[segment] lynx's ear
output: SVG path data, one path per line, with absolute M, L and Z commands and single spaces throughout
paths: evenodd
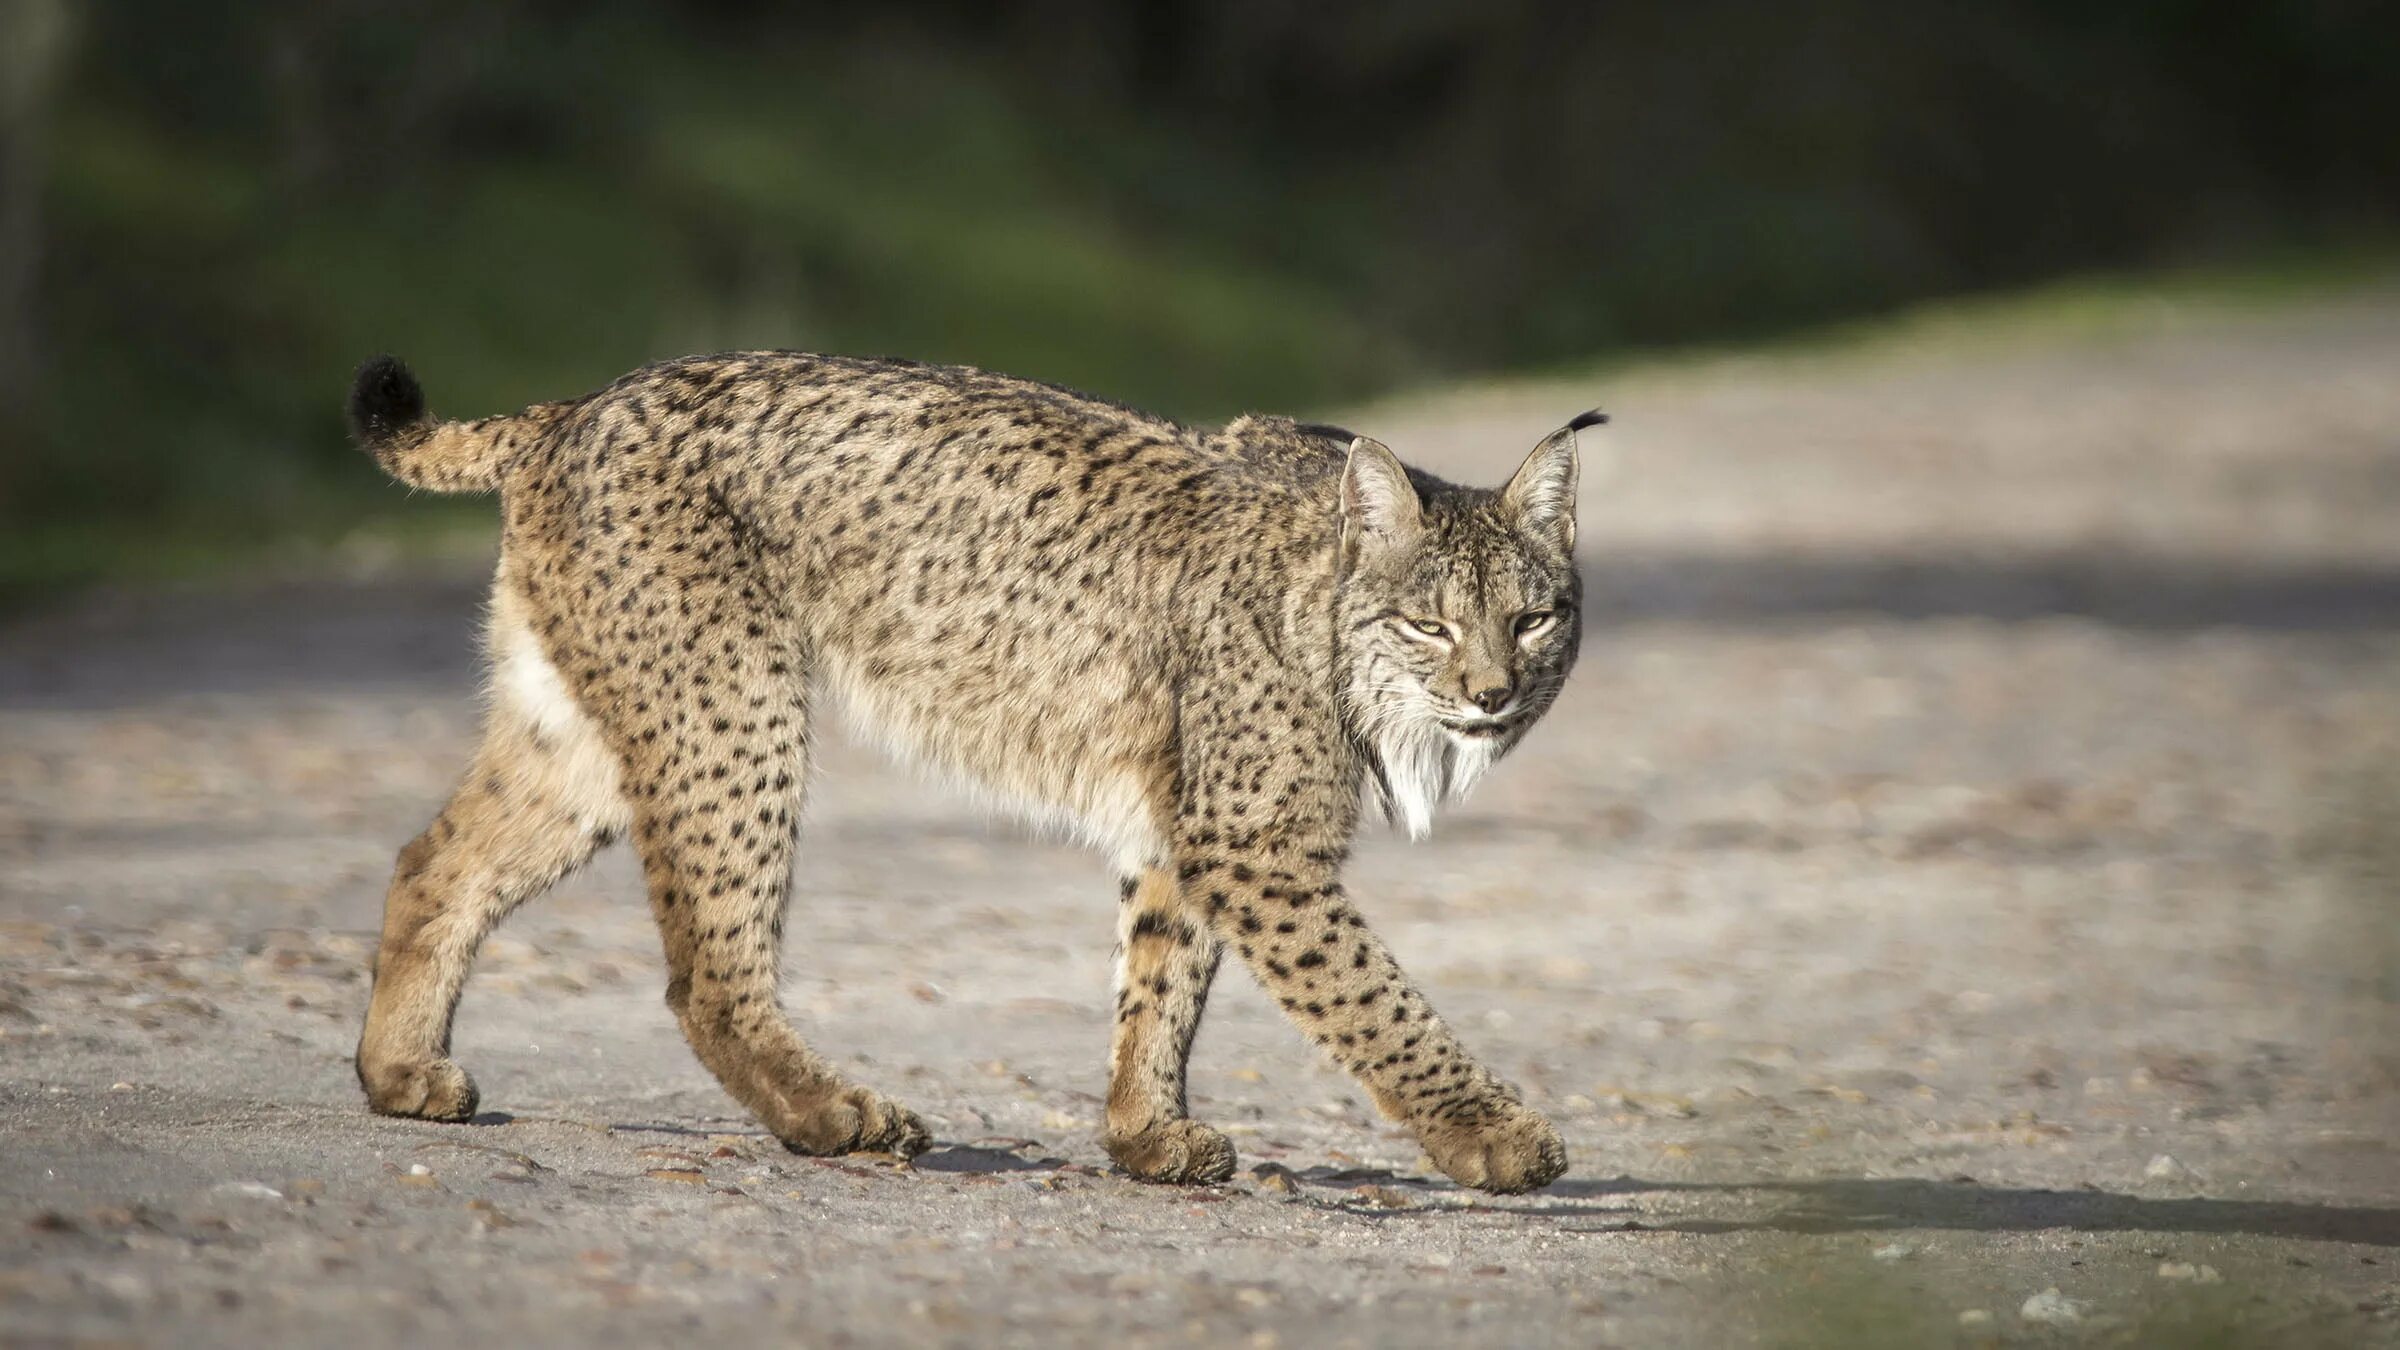
M 1539 443 L 1502 492 L 1502 503 L 1522 533 L 1554 542 L 1563 551 L 1571 551 L 1575 541 L 1575 512 L 1579 469 L 1578 430 L 1607 421 L 1607 414 L 1594 410 L 1580 415 Z
M 1413 536 L 1422 524 L 1422 506 L 1405 468 L 1385 445 L 1364 436 L 1352 440 L 1342 478 L 1341 501 L 1345 537 L 1356 540 L 1371 539 L 1386 543 L 1402 541 Z

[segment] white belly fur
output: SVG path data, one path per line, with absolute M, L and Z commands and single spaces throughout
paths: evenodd
M 837 655 L 819 653 L 823 685 L 840 700 L 855 731 L 896 758 L 960 786 L 990 808 L 1026 821 L 1038 829 L 1072 838 L 1108 856 L 1123 875 L 1130 876 L 1163 860 L 1165 846 L 1145 784 L 1134 770 L 1103 762 L 1044 763 L 999 744 L 997 736 L 946 718 L 937 724 L 922 714 L 900 690 L 867 681 Z M 1038 715 L 1069 716 L 1060 710 L 1045 710 Z
M 1124 876 L 1158 864 L 1165 856 L 1159 825 L 1140 774 L 1106 762 L 1040 763 L 946 718 L 936 726 L 899 691 L 862 679 L 840 658 L 820 652 L 821 689 L 840 698 L 856 731 L 900 760 L 956 783 L 992 809 L 1023 819 L 1038 829 L 1074 838 L 1108 856 Z M 625 815 L 616 760 L 522 618 L 521 609 L 504 587 L 496 592 L 489 638 L 495 711 L 529 729 L 552 747 L 560 765 L 574 781 L 577 810 L 589 828 L 623 829 Z
M 494 722 L 529 732 L 541 750 L 539 760 L 544 789 L 561 795 L 561 803 L 587 832 L 610 835 L 622 833 L 630 825 L 631 813 L 622 793 L 620 765 L 596 725 L 577 702 L 523 618 L 520 604 L 503 587 L 495 593 L 488 639 L 491 662 L 491 697 Z

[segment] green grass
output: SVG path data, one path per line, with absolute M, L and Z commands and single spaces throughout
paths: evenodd
M 196 518 L 164 524 L 101 520 L 40 524 L 0 532 L 0 613 L 40 607 L 97 585 L 151 586 L 192 581 L 228 581 L 373 573 L 397 566 L 467 565 L 487 557 L 497 545 L 498 526 L 492 501 L 484 498 L 419 499 L 374 503 L 330 493 L 319 509 L 266 531 Z M 391 497 L 407 496 L 395 486 Z
M 1893 315 L 1827 326 L 1765 348 L 1773 353 L 1878 359 L 1906 351 L 1987 351 L 2032 344 L 2105 342 L 2154 333 L 2165 327 L 2198 319 L 2273 311 L 2400 285 L 2400 252 L 2386 242 L 2268 256 L 2239 266 L 2215 265 L 2148 274 L 2108 273 L 2068 278 L 2007 294 L 1958 297 L 1911 306 Z
M 407 501 L 347 445 L 338 413 L 351 367 L 367 354 L 396 351 L 420 372 L 436 412 L 474 416 L 595 389 L 637 364 L 696 351 L 788 347 L 983 364 L 1091 389 L 1178 416 L 1205 418 L 1357 395 L 1411 378 L 1409 357 L 1364 327 L 1298 259 L 1244 252 L 1206 211 L 1151 219 L 1123 207 L 1127 183 L 1174 182 L 1184 191 L 1229 170 L 1120 125 L 1068 140 L 974 69 L 919 52 L 795 51 L 712 65 L 706 46 L 656 50 L 602 34 L 583 69 L 595 86 L 632 90 L 604 123 L 526 150 L 431 155 L 368 183 L 289 183 L 267 148 L 131 111 L 123 98 L 71 102 L 59 117 L 48 206 L 55 247 L 46 267 L 47 350 L 34 407 L 7 410 L 0 451 L 0 603 L 24 604 L 78 585 L 299 566 L 341 540 L 385 535 L 414 551 L 426 505 Z
M 558 12 L 536 6 L 317 8 L 276 0 L 222 21 L 161 0 L 83 10 L 37 134 L 39 270 L 29 321 L 38 355 L 0 374 L 0 593 L 22 597 L 92 580 L 219 572 L 389 526 L 411 512 L 344 443 L 338 408 L 353 363 L 386 350 L 411 360 L 440 412 L 474 415 L 590 390 L 643 362 L 700 351 L 772 345 L 969 363 L 1057 381 L 1196 421 L 1253 409 L 1326 410 L 1458 381 L 1687 365 L 1717 354 L 1810 359 L 2132 331 L 2175 306 L 2283 303 L 2386 273 L 2400 243 L 2347 129 L 2376 123 L 2380 85 L 2307 16 L 2260 23 L 2250 41 L 2318 54 L 2317 78 L 2247 91 L 2308 137 L 2228 138 L 2183 22 L 2156 16 L 2104 43 L 2033 14 L 1852 30 L 1828 46 L 1801 20 L 1726 45 L 1705 13 L 1627 33 L 1407 12 L 1329 28 L 1199 10 L 1170 25 L 971 23 L 903 4 L 838 15 L 698 14 L 641 0 Z M 2146 147 L 2133 161 L 2098 141 L 2060 157 L 2057 88 L 1919 86 L 1958 49 L 1989 53 L 1997 40 L 2110 78 L 2107 116 Z M 2105 280 L 1832 324 L 1973 284 L 2007 285 L 2100 258 L 2234 257 L 2276 244 L 2319 249 L 2227 271 Z M 1692 80 L 1624 81 L 1652 59 L 1754 73 L 1731 97 L 1687 96 Z M 2010 166 L 2039 160 L 2051 191 L 2027 194 Z M 2387 235 L 2369 248 L 2323 252 L 2379 220 Z M 1155 43 L 1181 25 L 1205 40 Z
M 1587 389 L 1600 377 L 1618 383 L 1637 376 L 1669 378 L 1735 362 L 1769 362 L 1829 367 L 1908 360 L 1995 356 L 2038 347 L 2104 344 L 2145 337 L 2191 324 L 2305 309 L 2376 293 L 2400 292 L 2400 244 L 2377 240 L 2347 247 L 2270 255 L 2240 266 L 2222 264 L 2151 273 L 2104 273 L 2065 278 L 2011 292 L 1950 297 L 1903 306 L 1881 315 L 1811 325 L 1743 342 L 1694 344 L 1611 353 L 1603 357 L 1441 381 L 1377 401 L 1387 411 L 1462 396 L 1514 396 L 1523 389 L 1567 382 Z
M 1795 1239 L 1763 1261 L 1730 1274 L 1727 1294 L 1760 1310 L 1763 1344 L 1775 1350 L 1918 1350 L 1922 1347 L 2083 1344 L 2139 1350 L 2330 1350 L 2355 1343 L 2356 1322 L 2315 1297 L 2312 1280 L 2295 1277 L 2288 1267 L 2246 1268 L 2228 1263 L 2226 1284 L 2201 1285 L 2150 1278 L 2147 1257 L 2116 1278 L 2061 1280 L 2065 1292 L 2085 1307 L 2084 1321 L 2057 1327 L 2025 1322 L 2020 1314 L 2025 1291 L 1987 1299 L 1958 1286 L 1954 1270 L 1940 1253 L 1879 1263 L 1855 1240 Z M 1977 1325 L 1962 1325 L 1957 1314 L 1975 1306 L 1992 1315 Z M 1915 1243 L 1922 1235 L 1897 1232 L 1880 1236 Z
M 150 490 L 162 508 L 134 515 L 96 512 L 0 531 L 0 605 L 22 606 L 87 585 L 310 570 L 371 559 L 459 559 L 487 551 L 496 526 L 489 500 L 416 497 L 388 483 L 344 444 L 335 413 L 350 353 L 390 346 L 412 354 L 439 407 L 475 414 L 589 388 L 649 355 L 644 335 L 664 325 L 687 336 L 683 349 L 760 345 L 849 347 L 945 358 L 977 344 L 930 321 L 897 315 L 817 325 L 803 306 L 760 301 L 754 312 L 675 316 L 672 287 L 626 285 L 600 305 L 567 302 L 578 276 L 626 264 L 655 242 L 638 232 L 581 234 L 572 256 L 539 257 L 536 221 L 575 206 L 575 184 L 528 175 L 482 183 L 442 218 L 408 222 L 424 258 L 444 257 L 474 239 L 535 260 L 503 279 L 482 272 L 434 280 L 405 307 L 375 292 L 392 278 L 348 275 L 343 264 L 391 228 L 358 220 L 320 222 L 246 281 L 261 308 L 280 313 L 325 306 L 342 356 L 319 360 L 318 436 L 308 455 L 264 456 L 234 452 L 246 431 L 224 409 L 179 433 L 186 452 Z M 1041 290 L 1055 302 L 1053 334 L 1021 335 L 1031 371 L 1186 414 L 1226 416 L 1233 406 L 1178 406 L 1171 378 L 1140 379 L 1140 366 L 1220 359 L 1207 384 L 1261 389 L 1250 407 L 1310 410 L 1268 370 L 1334 321 L 1259 279 L 1229 281 L 1192 258 L 1143 256 L 1135 246 L 1083 249 L 1073 267 L 1051 267 L 1078 224 L 1028 203 L 971 241 L 910 221 L 900 196 L 867 194 L 855 206 L 872 227 L 837 219 L 826 230 L 859 228 L 892 247 L 891 266 L 924 268 L 944 289 L 973 291 L 961 312 L 1004 313 L 1011 296 Z M 2182 322 L 2308 306 L 2400 283 L 2400 262 L 2389 250 L 2363 249 L 2144 277 L 2106 276 L 1914 306 L 1880 318 L 1816 327 L 1758 343 L 1609 356 L 1603 370 L 1668 374 L 1735 359 L 1847 363 L 2121 340 Z M 764 167 L 807 162 L 777 155 L 751 160 L 737 143 L 678 165 L 677 174 L 712 182 L 781 220 L 811 196 Z M 1160 303 L 1150 347 L 1134 343 L 1105 361 L 1078 357 L 1066 330 L 1081 322 L 1123 330 L 1111 298 L 1143 278 Z M 1588 362 L 1401 394 L 1392 406 L 1570 376 L 1588 387 L 1596 367 Z M 553 301 L 581 315 L 573 353 L 492 317 L 532 312 Z M 165 435 L 152 410 L 90 391 L 103 413 L 100 441 Z M 367 309 L 400 316 L 398 341 L 374 342 L 365 323 L 340 319 Z M 236 377 L 271 386 L 278 376 L 253 355 L 228 362 Z M 1266 336 L 1242 357 L 1225 355 L 1251 329 Z M 509 304 L 470 291 L 492 285 L 514 289 Z M 138 474 L 156 458 L 127 454 L 121 471 Z

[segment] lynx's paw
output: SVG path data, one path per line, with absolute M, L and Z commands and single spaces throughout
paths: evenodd
M 1188 1119 L 1170 1119 L 1155 1123 L 1136 1134 L 1107 1134 L 1102 1141 L 1110 1157 L 1135 1178 L 1146 1181 L 1179 1184 L 1219 1184 L 1232 1177 L 1237 1157 L 1228 1139 L 1217 1130 Z
M 1428 1154 L 1442 1171 L 1463 1185 L 1498 1194 L 1514 1194 L 1538 1188 L 1560 1177 L 1567 1167 L 1562 1137 L 1545 1117 L 1515 1102 L 1498 1101 L 1484 1119 L 1471 1123 L 1438 1120 L 1420 1129 L 1420 1141 Z
M 790 1151 L 806 1155 L 830 1156 L 854 1152 L 885 1152 L 907 1159 L 925 1151 L 932 1139 L 918 1115 L 864 1088 L 840 1087 L 805 1104 L 768 1116 L 764 1122 Z
M 356 1064 L 358 1076 L 373 1111 L 388 1115 L 451 1122 L 466 1121 L 474 1115 L 480 1097 L 471 1077 L 455 1063 L 445 1059 L 418 1063 L 370 1063 L 363 1059 Z

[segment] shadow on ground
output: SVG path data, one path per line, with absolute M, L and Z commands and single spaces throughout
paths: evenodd
M 1544 1193 L 1564 1199 L 1597 1199 L 1641 1193 L 1673 1192 L 1700 1196 L 1739 1193 L 1781 1193 L 1794 1198 L 1792 1206 L 1758 1219 L 1639 1220 L 1639 1230 L 1705 1234 L 1759 1232 L 1818 1234 L 1906 1229 L 1948 1229 L 1990 1232 L 2071 1229 L 2079 1231 L 2238 1234 L 2400 1248 L 2400 1209 L 2200 1198 L 2149 1199 L 2108 1192 L 2014 1189 L 1919 1179 L 1874 1179 L 1744 1183 L 1649 1182 L 1628 1177 L 1606 1180 L 1561 1182 Z M 1568 1218 L 1589 1212 L 1573 1206 L 1552 1206 L 1545 1212 Z M 1621 1223 L 1596 1231 L 1633 1231 Z

